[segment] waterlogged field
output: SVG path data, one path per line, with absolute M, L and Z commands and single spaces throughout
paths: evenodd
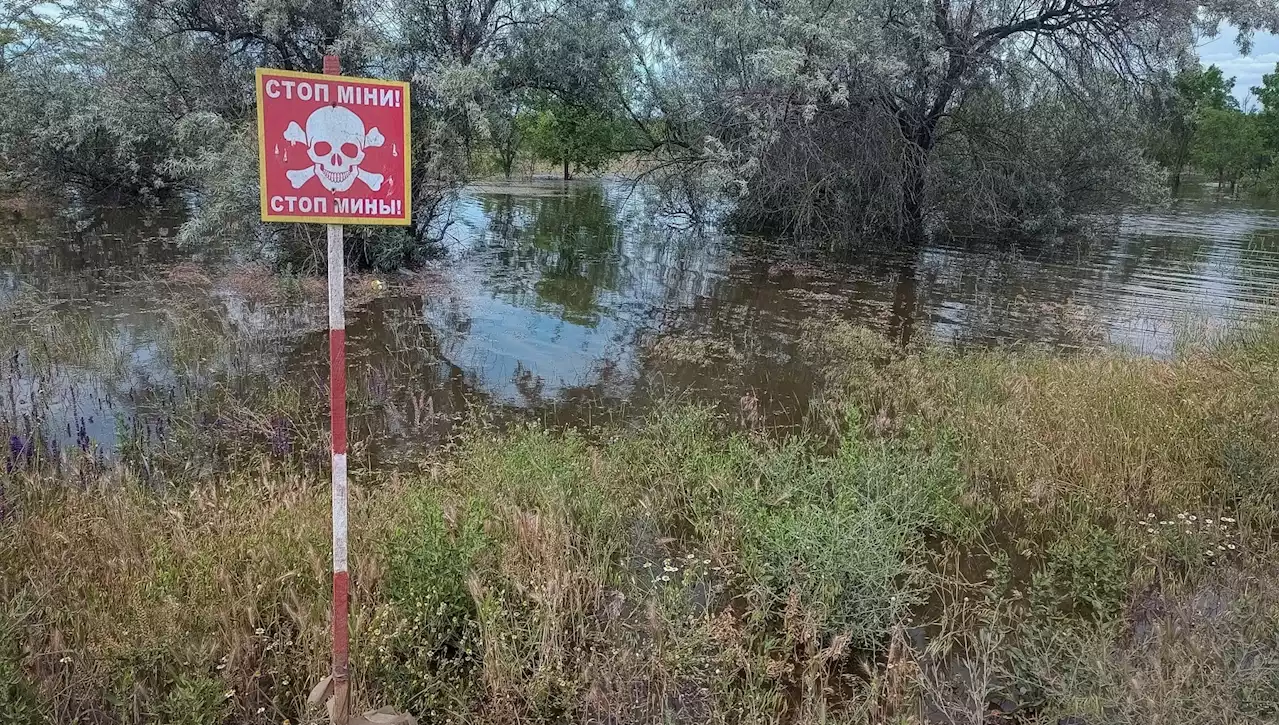
M 832 266 L 716 243 L 689 246 L 638 231 L 605 192 L 481 196 L 450 262 L 420 273 L 351 278 L 353 667 L 359 705 L 395 704 L 429 722 L 1272 723 L 1277 715 L 1277 374 L 1274 225 L 1261 231 L 1248 210 L 1151 218 L 1073 264 L 1008 252 L 927 249 L 910 265 Z M 0 483 L 0 722 L 308 723 L 324 719 L 304 706 L 307 691 L 328 669 L 329 526 L 322 283 L 239 263 L 233 250 L 182 250 L 167 244 L 169 220 L 154 219 L 142 244 L 130 233 L 47 238 L 43 252 L 8 240 L 2 328 L 4 468 Z M 58 245 L 84 244 L 69 263 Z

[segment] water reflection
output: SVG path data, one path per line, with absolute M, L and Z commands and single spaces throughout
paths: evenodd
M 348 317 L 353 456 L 373 463 L 440 444 L 472 404 L 576 421 L 610 410 L 636 410 L 667 396 L 716 401 L 768 422 L 789 423 L 805 409 L 815 378 L 798 353 L 798 334 L 806 321 L 835 316 L 874 327 L 902 343 L 930 340 L 965 346 L 1032 344 L 1067 350 L 1114 347 L 1157 357 L 1172 354 L 1179 330 L 1198 321 L 1220 326 L 1247 314 L 1273 314 L 1277 285 L 1277 239 L 1275 210 L 1201 200 L 1187 200 L 1168 210 L 1131 214 L 1100 242 L 1012 248 L 973 242 L 941 242 L 904 254 L 870 254 L 841 261 L 772 248 L 762 240 L 722 237 L 663 218 L 648 190 L 619 183 L 559 182 L 471 188 L 458 202 L 450 255 L 423 272 L 392 277 L 386 291 L 366 294 Z M 252 294 L 271 279 L 235 283 L 229 254 L 219 249 L 180 249 L 171 242 L 178 215 L 111 210 L 80 219 L 0 221 L 0 306 L 10 313 L 0 428 L 21 432 L 40 420 L 60 446 L 73 449 L 87 436 L 115 452 L 126 441 L 167 440 L 175 413 L 210 422 L 222 437 L 245 436 L 264 453 L 297 453 L 299 440 L 323 450 L 327 340 L 322 306 L 301 296 Z

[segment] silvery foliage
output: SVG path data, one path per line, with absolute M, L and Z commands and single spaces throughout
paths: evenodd
M 1137 151 L 1135 95 L 1142 84 L 1186 55 L 1194 38 L 1214 32 L 1223 19 L 1240 29 L 1239 41 L 1246 46 L 1254 28 L 1275 29 L 1275 6 L 1254 0 L 1200 3 L 1183 0 L 1028 1 L 1024 0 L 833 0 L 829 2 L 726 0 L 699 3 L 640 1 L 634 49 L 647 99 L 675 124 L 702 133 L 700 145 L 686 140 L 689 164 L 738 197 L 739 215 L 795 232 L 867 232 L 910 225 L 912 216 L 947 222 L 949 209 L 989 209 L 989 226 L 1019 226 L 1019 201 L 1004 184 L 1035 182 L 1044 190 L 1032 206 L 1044 206 L 1046 228 L 1057 228 L 1088 208 L 1071 202 L 1070 174 L 1084 174 L 1090 200 L 1151 199 L 1153 168 Z M 1069 147 L 1087 131 L 1098 151 L 1092 164 L 1046 169 L 1068 154 L 1042 152 Z M 1003 180 L 979 168 L 1002 148 L 1009 172 Z M 831 209 L 843 206 L 835 216 L 856 217 L 854 223 L 829 225 Z M 1034 155 L 1014 140 L 1038 139 Z M 1078 121 L 1070 128 L 1054 122 L 1065 116 Z M 958 201 L 979 190 L 984 198 Z
M 411 80 L 413 101 L 415 218 L 421 222 L 408 234 L 394 228 L 353 232 L 353 262 L 396 266 L 421 253 L 445 215 L 451 193 L 471 176 L 474 152 L 489 142 L 491 110 L 502 107 L 530 80 L 519 75 L 534 64 L 513 63 L 535 39 L 545 47 L 569 48 L 573 38 L 617 38 L 617 32 L 586 27 L 599 21 L 598 3 L 535 4 L 512 0 L 381 0 L 356 4 L 330 0 L 123 0 L 111 3 L 83 0 L 18 5 L 8 0 L 0 9 L 0 90 L 9 101 L 0 108 L 0 180 L 9 186 L 68 185 L 99 195 L 104 189 L 154 196 L 176 188 L 191 193 L 193 216 L 181 235 L 193 241 L 220 235 L 310 267 L 311 237 L 290 225 L 266 227 L 256 222 L 257 186 L 252 70 L 259 66 L 319 72 L 324 53 L 338 53 L 348 74 Z M 571 58 L 562 53 L 536 83 L 575 88 L 602 72 L 594 58 Z

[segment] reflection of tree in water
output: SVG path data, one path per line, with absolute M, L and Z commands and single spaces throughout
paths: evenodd
M 1275 231 L 1258 232 L 1258 217 L 1255 213 L 1196 206 L 1163 213 L 1133 214 L 1120 226 L 1090 240 L 1049 245 L 1028 245 L 1005 249 L 981 243 L 923 249 L 920 270 L 933 280 L 922 281 L 922 292 L 928 299 L 923 308 L 933 312 L 933 336 L 964 344 L 988 344 L 1009 341 L 1033 342 L 1056 348 L 1094 348 L 1117 343 L 1152 355 L 1169 351 L 1178 316 L 1209 305 L 1249 307 L 1272 286 L 1245 283 L 1261 265 L 1248 258 L 1254 247 L 1274 259 Z
M 599 298 L 601 291 L 618 291 L 620 273 L 619 232 L 615 210 L 600 186 L 583 184 L 566 193 L 523 197 L 508 195 L 483 197 L 482 208 L 490 220 L 491 241 L 501 246 L 492 275 L 513 276 L 504 284 L 494 285 L 518 305 L 554 309 L 561 319 L 582 326 L 595 327 L 602 311 Z M 527 300 L 530 288 L 536 296 Z
M 93 290 L 92 283 L 106 271 L 119 268 L 148 274 L 157 266 L 174 262 L 189 256 L 174 243 L 174 235 L 182 220 L 179 211 L 172 209 L 142 209 L 103 207 L 83 209 L 77 218 L 55 217 L 38 215 L 27 217 L 0 212 L 0 277 L 21 277 L 23 282 L 45 291 L 79 295 Z M 210 260 L 221 260 L 225 250 L 211 247 L 200 250 L 200 255 Z

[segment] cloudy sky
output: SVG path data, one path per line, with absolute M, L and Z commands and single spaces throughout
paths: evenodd
M 1250 87 L 1262 85 L 1262 75 L 1273 71 L 1280 56 L 1280 41 L 1275 34 L 1255 33 L 1251 55 L 1241 56 L 1235 44 L 1236 30 L 1225 25 L 1216 38 L 1203 41 L 1199 46 L 1199 56 L 1203 65 L 1217 65 L 1227 77 L 1235 76 L 1234 94 L 1246 109 L 1250 103 L 1256 105 L 1256 99 L 1251 98 Z

